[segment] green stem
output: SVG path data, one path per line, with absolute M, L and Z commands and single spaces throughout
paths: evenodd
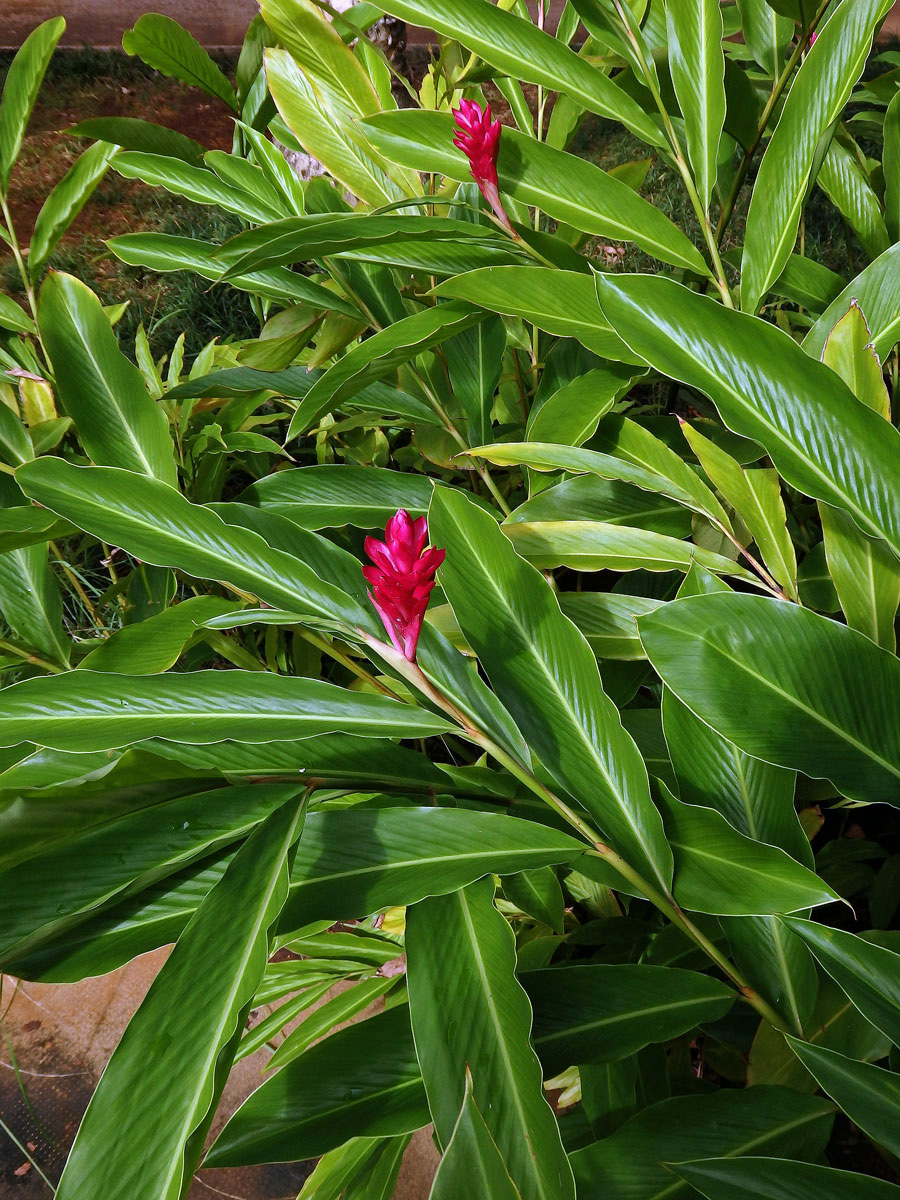
M 25 661 L 33 665 L 38 666 L 53 674 L 62 673 L 62 669 L 48 660 L 19 647 L 12 643 L 4 639 L 0 639 L 0 650 L 10 653 L 21 658 Z
M 11 213 L 6 196 L 0 191 L 0 207 L 6 228 L 10 238 L 10 247 L 20 275 L 27 296 L 32 317 L 37 324 L 37 307 L 36 296 L 33 288 L 28 270 L 20 249 L 13 222 Z

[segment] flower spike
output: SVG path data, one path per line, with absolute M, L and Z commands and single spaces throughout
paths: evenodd
M 424 516 L 414 520 L 401 508 L 386 524 L 384 542 L 368 536 L 365 541 L 365 552 L 375 565 L 362 567 L 363 576 L 372 587 L 368 594 L 377 611 L 394 646 L 410 662 L 415 662 L 417 645 L 430 594 L 435 585 L 435 573 L 445 558 L 445 549 L 425 548 L 427 537 L 427 522 Z
M 453 139 L 454 143 L 468 158 L 472 176 L 486 200 L 502 225 L 512 234 L 517 237 L 500 198 L 496 165 L 501 133 L 500 119 L 494 120 L 489 103 L 483 108 L 477 102 L 463 99 L 453 113 L 458 130 Z

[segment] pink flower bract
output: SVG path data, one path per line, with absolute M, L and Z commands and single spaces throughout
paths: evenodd
M 425 549 L 428 533 L 426 517 L 413 519 L 402 508 L 386 524 L 384 542 L 368 536 L 365 541 L 365 552 L 375 565 L 362 567 L 364 578 L 371 586 L 369 597 L 380 616 L 393 645 L 410 662 L 415 661 L 418 640 L 430 595 L 435 585 L 435 573 L 445 558 L 445 550 L 433 548 Z
M 454 143 L 468 158 L 471 174 L 485 198 L 502 224 L 512 233 L 512 226 L 500 198 L 496 164 L 501 133 L 501 124 L 499 120 L 494 120 L 489 103 L 483 108 L 478 102 L 463 99 L 453 113 L 458 130 L 453 139 Z

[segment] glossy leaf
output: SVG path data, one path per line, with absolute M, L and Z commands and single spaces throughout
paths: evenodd
M 822 1089 L 837 1103 L 854 1124 L 893 1155 L 900 1153 L 900 1135 L 898 1131 L 898 1115 L 900 1111 L 900 1077 L 895 1073 L 868 1063 L 862 1063 L 838 1053 L 792 1038 L 788 1038 L 791 1048 Z
M 859 239 L 867 255 L 873 259 L 888 249 L 891 243 L 879 199 L 858 157 L 859 148 L 850 149 L 835 138 L 830 145 L 817 175 L 817 183 L 827 195 Z
M 900 246 L 894 245 L 882 254 L 851 281 L 827 307 L 804 339 L 802 348 L 815 358 L 821 356 L 827 340 L 837 323 L 855 300 L 865 315 L 869 330 L 872 348 L 882 363 L 900 338 L 900 287 L 898 283 L 897 265 L 900 260 Z
M 854 1200 L 899 1200 L 900 1188 L 879 1178 L 822 1165 L 787 1161 L 783 1159 L 754 1157 L 709 1159 L 673 1164 L 671 1170 L 710 1200 L 845 1200 L 852 1196 Z
M 223 100 L 230 108 L 237 111 L 237 102 L 230 83 L 215 64 L 207 52 L 193 36 L 173 19 L 157 13 L 148 13 L 139 18 L 134 27 L 123 35 L 123 47 L 128 54 L 137 56 L 154 69 L 190 85 L 199 87 L 210 96 Z
M 141 152 L 127 151 L 118 155 L 114 164 L 117 172 L 127 178 L 140 180 L 151 186 L 160 186 L 177 195 L 181 195 L 198 204 L 217 205 L 247 220 L 261 222 L 276 220 L 281 214 L 280 209 L 243 188 L 221 178 L 212 171 L 175 158 Z
M 634 660 L 645 657 L 637 629 L 637 618 L 657 609 L 663 602 L 651 598 L 614 593 L 574 592 L 561 592 L 558 597 L 561 610 L 583 634 L 597 657 L 601 659 Z
M 742 265 L 741 304 L 745 312 L 754 312 L 787 261 L 795 241 L 802 205 L 814 166 L 817 145 L 843 109 L 866 63 L 875 29 L 890 7 L 890 0 L 858 0 L 852 5 L 839 7 L 819 31 L 814 44 L 810 46 L 789 91 L 780 118 L 762 160 L 748 214 Z
M 465 1094 L 467 1070 L 472 1073 L 474 1101 L 480 1100 L 486 1123 L 523 1200 L 574 1198 L 574 1186 L 553 1113 L 544 1097 L 540 1067 L 528 1040 L 531 1021 L 530 1005 L 515 976 L 515 947 L 511 929 L 493 905 L 493 883 L 487 880 L 446 896 L 425 900 L 407 913 L 406 945 L 410 1014 L 419 1060 L 437 1135 L 444 1145 L 449 1144 Z
M 401 365 L 433 346 L 481 321 L 484 315 L 463 304 L 451 302 L 424 309 L 398 321 L 352 348 L 316 381 L 293 415 L 287 437 L 288 442 L 304 432 L 325 413 L 340 406 L 341 402 L 369 383 L 389 376 Z
M 593 435 L 600 419 L 621 399 L 642 376 L 642 372 L 637 372 L 623 364 L 610 363 L 577 376 L 550 396 L 530 417 L 527 429 L 528 441 L 537 443 L 548 442 L 579 447 Z
M 819 990 L 817 971 L 811 955 L 801 939 L 789 930 L 780 918 L 770 915 L 754 915 L 719 919 L 728 940 L 735 963 L 748 981 L 783 1017 L 792 1031 L 801 1037 L 812 1018 Z
M 36 279 L 61 238 L 80 212 L 107 171 L 110 163 L 117 152 L 116 147 L 102 142 L 97 142 L 83 153 L 52 190 L 44 202 L 36 219 L 28 253 L 28 269 L 32 280 Z
M 97 467 L 77 468 L 59 459 L 46 458 L 28 465 L 28 474 L 18 481 L 40 503 L 111 545 L 119 546 L 145 563 L 178 568 L 195 577 L 223 580 L 275 607 L 314 614 L 335 628 L 346 622 L 367 623 L 368 613 L 345 592 L 321 580 L 309 566 L 288 554 L 271 548 L 255 533 L 228 525 L 210 508 L 191 504 L 173 489 L 157 481 L 132 473 Z
M 445 341 L 442 348 L 447 367 L 450 384 L 455 400 L 461 407 L 467 421 L 467 438 L 470 444 L 478 444 L 490 439 L 491 417 L 494 395 L 501 378 L 507 337 L 502 318 L 493 316 Z
M 70 135 L 89 138 L 108 143 L 125 149 L 177 158 L 198 166 L 206 149 L 200 143 L 178 131 L 157 123 L 133 117 L 117 116 L 90 117 L 65 131 Z
M 277 1070 L 304 1053 L 314 1042 L 327 1035 L 338 1025 L 351 1019 L 385 994 L 394 984 L 393 979 L 376 977 L 356 983 L 310 1011 L 279 1045 L 266 1066 L 267 1071 Z
M 272 1076 L 253 1092 L 226 1124 L 203 1163 L 207 1168 L 274 1162 L 292 1162 L 324 1154 L 350 1138 L 397 1135 L 424 1126 L 429 1120 L 424 1088 L 415 1053 L 406 1005 L 401 1005 L 331 1035 Z
M 633 242 L 662 261 L 707 275 L 704 259 L 690 241 L 663 213 L 614 176 L 592 164 L 506 127 L 501 138 L 497 167 L 500 189 L 523 203 L 536 205 L 549 215 L 587 233 Z M 470 177 L 468 159 L 452 143 L 454 127 L 451 115 L 420 110 L 400 110 L 365 119 L 361 124 L 372 143 L 382 154 L 418 171 L 437 171 L 462 183 Z M 484 10 L 483 0 L 465 0 Z
M 716 179 L 719 144 L 726 113 L 726 99 L 724 78 L 725 62 L 722 46 L 723 26 L 719 0 L 698 0 L 693 4 L 669 5 L 666 11 L 669 40 L 669 62 L 675 93 L 685 121 L 685 133 L 689 158 L 700 199 L 707 211 Z
M 773 1087 L 756 1087 L 744 1090 L 721 1089 L 712 1094 L 677 1097 L 655 1104 L 630 1120 L 613 1135 L 570 1155 L 578 1187 L 605 1190 L 620 1200 L 665 1200 L 690 1196 L 688 1185 L 674 1177 L 665 1164 L 718 1153 L 730 1158 L 768 1153 L 813 1160 L 823 1151 L 830 1133 L 834 1109 L 824 1100 Z
M 518 557 L 493 520 L 460 494 L 438 490 L 430 508 L 431 539 L 448 550 L 439 580 L 470 646 L 530 745 L 556 781 L 586 809 L 629 861 L 668 888 L 672 860 L 662 832 L 662 824 L 650 798 L 646 770 L 635 745 L 621 725 L 616 709 L 603 691 L 594 656 L 582 636 L 560 612 L 557 601 L 540 574 Z
M 61 593 L 56 579 L 49 566 L 47 548 L 43 545 L 30 545 L 0 554 L 0 611 L 16 637 L 30 649 L 48 657 L 52 662 L 67 666 L 70 658 L 70 645 L 63 628 L 62 620 L 63 610 Z
M 777 79 L 781 71 L 786 50 L 794 31 L 792 21 L 778 14 L 765 0 L 738 0 L 738 10 L 740 14 L 743 37 L 755 60 L 771 79 Z
M 221 1089 L 255 990 L 265 970 L 270 933 L 286 894 L 289 850 L 302 826 L 303 807 L 294 799 L 275 812 L 246 843 L 182 935 L 120 1041 L 91 1100 L 69 1156 L 57 1192 L 61 1199 L 89 1194 L 113 1194 L 125 1187 L 136 1200 L 177 1200 L 199 1159 Z M 217 952 L 211 961 L 208 950 L 214 940 Z M 155 1114 L 151 1124 L 144 1119 L 147 1110 Z
M 98 299 L 86 286 L 68 274 L 56 273 L 49 276 L 41 289 L 38 317 L 44 343 L 53 364 L 59 393 L 66 410 L 73 418 L 86 451 L 98 465 L 125 468 L 174 485 L 177 476 L 166 416 L 149 395 L 139 371 L 120 350 Z
M 265 511 L 284 516 L 306 529 L 337 527 L 349 524 L 362 528 L 380 527 L 401 507 L 416 517 L 426 512 L 433 493 L 433 482 L 425 477 L 370 467 L 361 467 L 345 464 L 328 464 L 281 471 L 268 476 L 254 484 L 241 495 L 241 502 L 259 507 Z
M 896 647 L 895 620 L 900 600 L 900 563 L 883 542 L 865 535 L 843 511 L 821 503 L 819 508 L 828 568 L 842 609 L 850 627 L 863 633 L 878 645 L 893 653 Z
M 504 266 L 474 271 L 443 282 L 435 289 L 438 295 L 458 298 L 502 314 L 517 316 L 552 334 L 574 338 L 599 355 L 621 362 L 644 365 L 614 331 L 597 306 L 595 288 L 589 276 L 567 271 L 550 271 L 542 267 L 522 266 Z
M 871 346 L 871 335 L 865 316 L 857 303 L 852 301 L 847 311 L 837 322 L 829 335 L 822 353 L 822 360 L 840 375 L 857 398 L 889 420 L 890 416 L 890 399 L 884 381 L 882 365 Z
M 186 646 L 212 617 L 234 611 L 239 607 L 237 602 L 210 596 L 195 596 L 187 599 L 144 621 L 124 626 L 81 660 L 78 668 L 94 671 L 106 671 L 139 675 L 163 672 L 174 666 Z
M 4 709 L 0 717 L 0 744 L 13 745 L 28 738 L 54 748 L 82 752 L 115 747 L 154 736 L 204 745 L 229 737 L 250 742 L 278 741 L 339 731 L 370 736 L 425 736 L 450 729 L 448 723 L 428 712 L 378 695 L 351 691 L 323 681 L 243 671 L 208 671 L 129 677 L 81 670 L 66 674 L 26 680 L 6 689 Z
M 442 34 L 460 41 L 469 49 L 504 74 L 566 94 L 589 111 L 624 124 L 649 144 L 664 145 L 662 134 L 636 103 L 618 89 L 609 78 L 594 69 L 573 51 L 531 23 L 503 9 L 487 6 L 480 0 L 466 0 L 438 12 L 425 0 L 393 0 L 385 11 L 412 24 L 435 28 Z
M 484 1200 L 521 1200 L 521 1193 L 514 1185 L 498 1148 L 474 1100 L 471 1075 L 467 1073 L 465 1098 L 452 1134 L 438 1168 L 428 1200 L 454 1200 L 472 1189 Z
M 746 314 L 738 314 L 661 276 L 596 276 L 601 305 L 607 318 L 621 331 L 631 346 L 661 371 L 706 393 L 713 399 L 725 423 L 735 432 L 760 442 L 784 479 L 806 494 L 845 509 L 864 531 L 885 539 L 900 556 L 900 489 L 893 487 L 893 464 L 900 455 L 900 435 L 887 428 L 878 415 L 860 403 L 828 367 L 812 362 L 787 334 Z
M 785 919 L 784 923 L 807 943 L 819 963 L 832 977 L 863 1015 L 895 1043 L 900 1042 L 900 955 L 851 933 L 795 918 Z
M 775 600 L 747 596 L 713 595 L 680 600 L 639 621 L 640 634 L 650 661 L 668 687 L 703 720 L 750 755 L 815 777 L 831 779 L 848 797 L 896 804 L 900 761 L 892 697 L 900 692 L 900 663 L 857 632 L 804 609 Z M 885 703 L 874 711 L 867 699 L 875 688 Z
M 883 160 L 882 164 L 884 176 L 884 218 L 892 242 L 896 242 L 900 234 L 900 104 L 894 96 L 889 103 L 885 113 L 883 129 L 884 137 Z
M 524 972 L 520 978 L 534 1010 L 533 1043 L 548 1076 L 574 1063 L 596 1063 L 621 1060 L 650 1043 L 668 1041 L 704 1023 L 724 1016 L 734 1002 L 734 992 L 716 980 L 691 971 L 632 963 L 611 965 L 596 963 Z
M 23 139 L 40 86 L 56 45 L 67 24 L 61 16 L 39 24 L 23 42 L 10 65 L 0 101 L 0 194 L 6 196 L 11 174 L 21 148 Z

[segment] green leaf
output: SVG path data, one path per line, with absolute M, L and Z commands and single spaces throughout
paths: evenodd
M 885 385 L 882 366 L 871 345 L 872 337 L 865 316 L 855 299 L 829 334 L 821 355 L 822 360 L 840 376 L 859 400 L 890 421 L 890 398 Z
M 86 286 L 68 274 L 52 273 L 41 288 L 38 316 L 42 337 L 53 365 L 59 395 L 69 415 L 73 417 L 86 452 L 97 464 L 128 469 L 174 485 L 177 479 L 172 443 L 165 414 L 148 394 L 139 370 L 119 350 L 116 338 L 96 296 Z
M 527 915 L 547 925 L 561 936 L 564 932 L 565 902 L 556 872 L 550 866 L 512 874 L 503 880 L 503 891 L 505 898 Z
M 176 130 L 154 122 L 132 117 L 102 116 L 87 119 L 66 130 L 68 135 L 88 138 L 112 144 L 128 150 L 180 159 L 199 166 L 206 149 L 202 145 Z
M 819 171 L 816 181 L 856 234 L 867 255 L 873 259 L 888 249 L 891 243 L 886 226 L 881 204 L 861 163 L 859 148 L 850 149 L 836 139 L 831 141 Z
M 0 554 L 0 611 L 13 632 L 28 648 L 48 657 L 52 662 L 68 666 L 70 654 L 70 646 L 62 625 L 63 608 L 60 589 L 48 563 L 48 551 L 45 545 L 30 545 Z
M 278 608 L 310 614 L 334 628 L 366 623 L 370 615 L 344 591 L 323 581 L 308 565 L 289 554 L 270 548 L 256 533 L 228 525 L 210 508 L 191 504 L 172 488 L 148 477 L 109 468 L 77 467 L 56 458 L 44 458 L 24 467 L 20 485 L 40 503 L 111 545 L 119 546 L 143 562 L 177 568 L 196 577 L 222 580 Z
M 241 671 L 206 671 L 130 677 L 82 670 L 65 674 L 27 680 L 6 688 L 4 709 L 0 715 L 0 744 L 11 746 L 27 739 L 55 748 L 80 752 L 109 748 L 152 737 L 204 744 L 229 738 L 253 742 L 278 741 L 339 731 L 372 736 L 416 737 L 447 731 L 451 725 L 428 712 L 375 694 L 355 692 L 318 680 Z
M 17 411 L 15 412 L 0 400 L 0 446 L 4 453 L 4 457 L 16 465 L 28 462 L 34 457 L 33 447 L 27 431 Z
M 555 1118 L 544 1096 L 540 1067 L 528 1040 L 532 1015 L 527 999 L 515 976 L 515 945 L 512 930 L 493 905 L 493 882 L 486 880 L 449 895 L 423 901 L 407 913 L 406 945 L 410 1014 L 423 1077 L 437 1136 L 444 1145 L 449 1144 L 465 1094 L 467 1070 L 472 1074 L 474 1099 L 480 1100 L 491 1135 L 523 1200 L 574 1200 L 574 1187 Z
M 223 269 L 214 256 L 218 245 L 195 238 L 158 233 L 122 234 L 107 240 L 108 247 L 120 260 L 134 266 L 145 266 L 155 271 L 166 272 L 189 270 L 217 283 Z M 357 310 L 339 295 L 303 275 L 284 268 L 274 268 L 270 270 L 230 279 L 230 284 L 235 288 L 275 300 L 306 304 L 318 310 L 330 310 L 357 316 Z
M 0 953 L 5 962 L 28 954 L 43 942 L 77 923 L 77 919 L 127 889 L 137 891 L 246 835 L 253 827 L 298 793 L 301 782 L 291 784 L 235 787 L 181 797 L 96 824 L 47 848 L 39 845 L 34 853 L 0 876 L 0 913 L 4 914 Z
M 284 928 L 298 928 L 316 919 L 347 919 L 394 905 L 407 905 L 466 886 L 489 872 L 503 875 L 577 858 L 587 847 L 568 835 L 530 821 L 521 821 L 495 814 L 449 809 L 387 809 L 316 813 L 304 850 L 296 862 L 293 889 L 283 917 Z
M 674 896 L 682 907 L 695 911 L 728 916 L 758 915 L 799 911 L 839 899 L 836 893 L 813 873 L 779 848 L 765 844 L 738 832 L 714 809 L 681 803 L 660 783 L 658 791 L 658 800 L 675 860 Z
M 900 434 L 887 427 L 878 415 L 861 404 L 831 369 L 811 361 L 790 337 L 768 323 L 731 310 L 662 277 L 601 275 L 595 276 L 603 312 L 634 349 L 659 370 L 711 396 L 728 428 L 763 445 L 783 479 L 804 493 L 846 510 L 865 531 L 884 539 L 900 554 L 900 491 L 885 482 L 894 479 L 893 465 L 900 456 Z
M 648 657 L 665 684 L 699 717 L 747 753 L 816 778 L 828 778 L 849 798 L 896 804 L 900 762 L 900 742 L 895 724 L 900 707 L 900 662 L 861 634 L 805 609 L 779 601 L 745 595 L 720 594 L 679 600 L 640 620 L 639 629 Z M 875 693 L 884 699 L 876 714 L 867 699 Z
M 725 451 L 705 437 L 686 421 L 681 423 L 682 432 L 709 478 L 743 521 L 755 541 L 766 567 L 791 599 L 798 600 L 796 554 L 786 526 L 786 514 L 777 472 L 770 469 L 746 470 Z
M 748 214 L 742 265 L 741 306 L 747 312 L 755 312 L 774 280 L 780 275 L 794 246 L 802 207 L 814 168 L 818 144 L 843 110 L 865 66 L 875 29 L 890 7 L 890 0 L 858 0 L 853 4 L 839 7 L 819 31 L 814 44 L 809 48 L 785 100 L 780 118 L 761 162 Z
M 32 334 L 36 332 L 36 327 L 31 319 L 19 305 L 10 297 L 0 292 L 0 328 L 19 333 L 28 333 Z
M 97 142 L 83 153 L 55 186 L 44 202 L 36 219 L 28 253 L 28 268 L 31 279 L 35 280 L 63 235 L 80 212 L 107 171 L 111 161 L 118 152 L 115 146 L 102 142 Z
M 521 1200 L 521 1193 L 514 1185 L 498 1148 L 474 1100 L 472 1075 L 467 1070 L 465 1097 L 454 1129 L 438 1168 L 428 1200 L 457 1200 L 462 1195 L 474 1193 L 484 1200 Z
M 573 337 L 598 355 L 622 362 L 644 365 L 642 360 L 630 350 L 606 320 L 596 304 L 596 291 L 590 277 L 579 273 L 528 266 L 505 266 L 474 271 L 443 282 L 434 290 L 438 295 L 465 300 L 496 312 L 523 318 L 546 332 L 564 337 Z
M 352 348 L 316 381 L 293 415 L 286 440 L 289 441 L 303 433 L 325 413 L 339 407 L 342 401 L 352 396 L 367 384 L 393 374 L 398 367 L 457 333 L 483 320 L 483 313 L 471 310 L 467 305 L 450 302 L 423 309 L 388 326 Z
M 548 397 L 540 407 L 532 410 L 527 429 L 528 441 L 537 443 L 548 442 L 579 447 L 595 433 L 599 421 L 643 376 L 643 372 L 637 372 L 625 364 L 609 363 L 577 376 Z
M 56 1192 L 61 1199 L 126 1191 L 135 1200 L 178 1200 L 195 1169 L 254 993 L 265 969 L 271 931 L 287 892 L 289 851 L 302 826 L 303 807 L 294 799 L 277 811 L 252 835 L 185 930 L 118 1045 L 89 1104 Z M 214 942 L 217 952 L 211 957 L 208 949 Z
M 479 444 L 491 438 L 491 414 L 495 393 L 501 378 L 507 337 L 502 318 L 493 316 L 443 342 L 443 354 L 446 361 L 450 385 L 455 399 L 460 404 L 467 423 L 467 437 L 469 444 Z
M 900 1041 L 900 955 L 853 934 L 795 918 L 785 918 L 784 923 L 807 943 L 819 963 L 832 977 L 862 1014 L 896 1044 Z
M 719 0 L 698 0 L 692 4 L 668 5 L 666 12 L 669 43 L 669 62 L 675 94 L 684 119 L 688 154 L 700 199 L 707 212 L 716 180 L 719 145 L 726 114 L 726 99 L 724 78 L 725 64 L 722 45 L 723 23 Z
M 284 516 L 307 530 L 350 525 L 366 529 L 382 526 L 401 506 L 414 516 L 426 513 L 434 490 L 432 480 L 422 476 L 371 467 L 358 467 L 347 464 L 325 464 L 276 472 L 254 483 L 241 494 L 241 502 Z
M 604 693 L 593 654 L 581 634 L 562 615 L 554 595 L 538 572 L 519 558 L 493 520 L 458 492 L 436 490 L 429 515 L 433 542 L 448 549 L 439 579 L 465 636 L 529 744 L 553 777 L 607 832 L 622 855 L 667 890 L 671 875 L 671 854 L 665 842 L 661 821 L 650 799 L 646 770 L 634 742 L 622 727 L 616 709 Z
M 338 1025 L 346 1022 L 380 998 L 395 984 L 393 978 L 375 978 L 361 981 L 335 995 L 329 1000 L 311 1010 L 284 1039 L 266 1064 L 266 1071 L 276 1071 L 301 1055 L 316 1041 L 327 1035 Z
M 500 189 L 524 204 L 535 205 L 550 216 L 584 232 L 612 239 L 633 242 L 660 260 L 707 276 L 708 270 L 701 254 L 685 235 L 663 213 L 620 180 L 591 163 L 504 126 L 497 162 Z M 452 115 L 421 110 L 399 110 L 364 119 L 360 125 L 379 153 L 415 170 L 437 172 L 462 183 L 471 177 L 467 157 L 453 145 L 454 124 Z M 485 0 L 464 0 L 482 10 L 489 11 Z
M 385 11 L 414 25 L 424 25 L 457 40 L 503 74 L 564 93 L 589 111 L 623 124 L 643 140 L 657 146 L 666 144 L 659 128 L 628 95 L 619 89 L 610 79 L 565 45 L 536 27 L 532 22 L 480 0 L 461 0 L 453 6 L 436 12 L 428 0 L 391 0 Z
M 894 245 L 881 255 L 852 280 L 828 306 L 803 340 L 803 349 L 813 357 L 821 356 L 828 338 L 837 323 L 855 301 L 866 316 L 872 350 L 883 363 L 900 337 L 900 287 L 897 268 L 900 257 L 900 246 Z
M 848 1200 L 900 1200 L 900 1188 L 884 1180 L 855 1172 L 838 1170 L 830 1166 L 793 1162 L 778 1158 L 753 1158 L 740 1159 L 720 1158 L 673 1164 L 670 1169 L 709 1200 Z
M 756 915 L 734 918 L 719 918 L 728 939 L 734 961 L 747 980 L 784 1018 L 792 1030 L 801 1036 L 811 1019 L 819 990 L 817 971 L 811 955 L 802 940 L 785 927 L 779 919 L 770 915 Z
M 623 1059 L 649 1044 L 671 1040 L 704 1023 L 724 1016 L 734 1002 L 735 994 L 722 983 L 693 971 L 642 964 L 590 964 L 525 971 L 520 978 L 534 1010 L 533 1043 L 547 1075 L 551 1076 L 574 1063 L 599 1063 Z
M 739 0 L 737 5 L 741 19 L 741 27 L 744 40 L 757 63 L 772 80 L 777 79 L 783 67 L 786 50 L 794 32 L 793 22 L 775 12 L 765 0 Z
M 309 155 L 323 163 L 331 175 L 354 195 L 373 207 L 385 206 L 403 198 L 404 193 L 385 170 L 389 165 L 372 154 L 356 127 L 356 115 L 345 110 L 333 115 L 322 96 L 292 56 L 285 50 L 272 48 L 265 51 L 265 77 L 273 98 L 286 125 Z
M 866 1063 L 862 1063 L 833 1051 L 788 1037 L 787 1041 L 801 1062 L 814 1077 L 823 1091 L 832 1097 L 854 1124 L 893 1155 L 900 1153 L 900 1136 L 898 1122 L 900 1114 L 900 1076 L 888 1070 Z
M 321 1155 L 353 1137 L 389 1136 L 410 1132 L 428 1123 L 429 1115 L 406 1006 L 402 1004 L 329 1036 L 264 1082 L 230 1118 L 203 1162 L 206 1167 L 235 1166 L 274 1162 L 292 1162 Z
M 211 596 L 194 596 L 143 621 L 124 626 L 84 657 L 78 665 L 79 669 L 138 675 L 160 673 L 173 667 L 192 638 L 213 617 L 239 609 L 238 602 Z
M 720 1089 L 711 1094 L 675 1097 L 658 1103 L 638 1114 L 611 1136 L 570 1155 L 577 1184 L 592 1193 L 614 1195 L 617 1200 L 670 1200 L 691 1195 L 688 1186 L 674 1178 L 666 1164 L 712 1154 L 734 1157 L 767 1153 L 814 1160 L 824 1149 L 830 1134 L 834 1109 L 825 1100 L 774 1087 L 755 1087 L 744 1090 Z
M 127 54 L 138 56 L 149 66 L 184 83 L 198 87 L 211 96 L 222 100 L 234 111 L 238 112 L 238 104 L 230 83 L 196 39 L 172 18 L 156 13 L 149 13 L 140 17 L 133 28 L 124 34 L 122 44 Z
M 695 562 L 713 572 L 737 576 L 753 582 L 754 577 L 731 559 L 679 539 L 640 528 L 633 528 L 604 522 L 578 521 L 518 522 L 504 525 L 503 529 L 519 555 L 543 571 L 564 565 L 579 571 L 617 570 L 687 571 Z
M 884 117 L 883 131 L 884 137 L 883 155 L 884 193 L 884 217 L 891 241 L 896 242 L 900 236 L 900 104 L 896 93 L 888 104 Z
M 840 604 L 849 626 L 863 633 L 878 645 L 892 653 L 896 650 L 895 620 L 900 600 L 900 563 L 883 541 L 867 537 L 845 513 L 821 502 L 819 506 L 827 564 Z
M 172 193 L 183 196 L 197 204 L 217 205 L 249 221 L 262 222 L 277 220 L 282 214 L 280 208 L 274 206 L 265 199 L 261 200 L 244 188 L 222 179 L 211 170 L 186 162 L 182 159 L 135 151 L 124 151 L 114 161 L 115 170 L 126 178 L 137 179 L 151 186 L 160 186 Z
M 9 67 L 0 101 L 0 195 L 6 195 L 12 171 L 18 157 L 24 136 L 41 83 L 57 43 L 66 27 L 66 22 L 61 16 L 39 24 L 23 42 Z
M 561 592 L 558 596 L 561 611 L 579 629 L 598 658 L 627 661 L 643 659 L 645 655 L 637 631 L 637 618 L 656 610 L 663 602 L 649 598 L 615 593 Z
M 61 521 L 52 513 L 33 505 L 22 505 L 14 507 L 0 509 L 0 553 L 66 536 L 71 532 L 71 526 Z

